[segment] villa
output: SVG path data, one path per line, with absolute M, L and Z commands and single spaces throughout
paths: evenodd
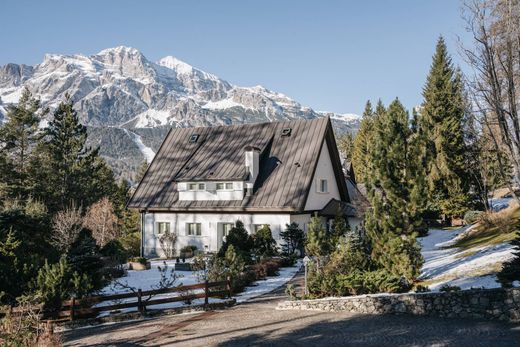
M 192 244 L 202 251 L 213 252 L 220 248 L 227 234 L 237 220 L 241 220 L 250 234 L 265 225 L 269 226 L 276 241 L 281 244 L 280 232 L 291 222 L 296 222 L 306 232 L 311 216 L 317 214 L 325 226 L 339 213 L 347 217 L 352 228 L 360 222 L 352 205 L 345 175 L 336 145 L 333 129 L 329 117 L 315 119 L 225 126 L 171 129 L 128 204 L 130 208 L 138 209 L 141 214 L 142 244 L 142 255 L 148 257 L 160 256 L 162 251 L 158 240 L 161 234 L 167 231 L 177 234 L 176 249 Z

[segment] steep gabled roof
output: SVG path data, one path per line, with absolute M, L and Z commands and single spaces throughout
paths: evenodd
M 319 119 L 196 128 L 179 128 L 171 129 L 131 199 L 127 207 L 153 211 L 257 211 L 265 212 L 282 211 L 296 212 L 303 211 L 323 143 L 327 143 L 342 200 L 348 202 L 349 198 L 335 142 L 332 126 L 328 117 Z M 246 174 L 244 164 L 244 146 L 253 146 L 259 148 L 261 152 L 259 176 L 256 181 L 253 194 L 241 200 L 184 201 L 179 199 L 176 182 L 204 180 L 243 180 Z M 292 128 L 290 136 L 281 137 L 283 128 Z M 197 141 L 192 143 L 188 140 L 195 134 L 199 135 Z

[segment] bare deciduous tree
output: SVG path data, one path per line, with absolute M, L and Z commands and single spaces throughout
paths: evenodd
M 501 148 L 506 148 L 517 181 L 520 181 L 520 122 L 518 113 L 519 101 L 520 65 L 520 0 L 466 0 L 463 7 L 463 14 L 467 24 L 467 28 L 473 37 L 473 46 L 462 47 L 463 54 L 467 61 L 473 69 L 473 76 L 469 84 L 475 109 L 475 113 L 479 119 L 483 130 L 487 130 L 496 153 L 501 153 Z M 501 170 L 501 175 L 505 178 L 507 174 L 502 158 L 497 157 Z M 498 133 L 490 130 L 494 128 L 498 128 Z M 513 190 L 510 184 L 509 188 L 512 194 Z
M 57 213 L 54 217 L 52 223 L 52 228 L 53 232 L 51 238 L 52 243 L 56 246 L 57 249 L 63 252 L 67 252 L 71 245 L 76 239 L 83 226 L 83 219 L 81 210 L 73 204 L 64 210 Z
M 91 230 L 93 237 L 97 240 L 98 245 L 103 246 L 110 241 L 118 237 L 119 235 L 119 230 L 117 222 L 117 216 L 115 215 L 113 205 L 107 197 L 106 197 L 90 206 L 84 218 L 83 226 Z
M 175 250 L 175 245 L 177 238 L 176 234 L 172 232 L 168 231 L 165 232 L 160 236 L 159 241 L 162 250 L 163 250 L 165 258 L 169 259 L 173 258 Z

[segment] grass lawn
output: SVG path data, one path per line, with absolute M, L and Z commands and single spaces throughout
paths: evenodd
M 486 228 L 482 225 L 477 225 L 474 229 L 467 233 L 467 235 L 456 241 L 451 247 L 457 247 L 463 250 L 468 250 L 475 247 L 482 246 L 490 246 L 506 242 L 513 240 L 516 236 L 517 227 L 512 227 L 505 229 L 499 226 L 493 226 Z M 518 225 L 520 222 L 520 207 L 516 207 L 499 212 L 505 218 L 511 218 L 509 225 Z

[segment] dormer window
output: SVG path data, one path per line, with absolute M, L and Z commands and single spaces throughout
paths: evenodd
M 216 183 L 216 189 L 219 190 L 233 190 L 233 183 L 231 182 L 218 182 L 220 183 Z
M 205 190 L 205 184 L 203 183 L 189 183 L 188 186 L 188 190 L 191 191 L 201 191 Z

